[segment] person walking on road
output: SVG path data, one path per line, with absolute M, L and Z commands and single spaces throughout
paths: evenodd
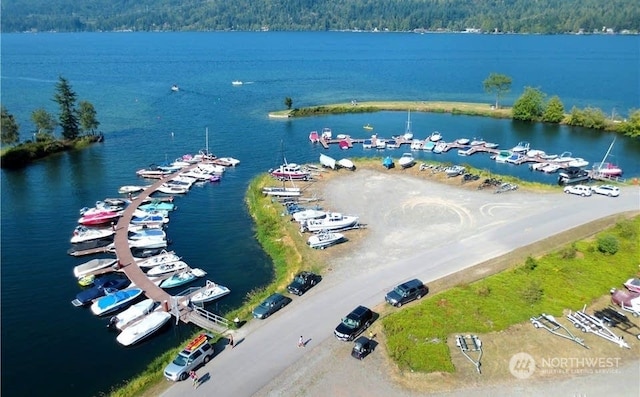
M 232 334 L 229 334 L 228 344 L 230 345 L 233 350 L 234 345 L 234 341 L 233 336 Z
M 199 380 L 197 375 L 195 371 L 193 370 L 191 371 L 190 371 L 189 375 L 193 382 L 193 387 L 196 388 L 197 388 Z
M 300 336 L 299 340 L 298 341 L 298 348 L 302 347 L 303 349 L 305 346 L 305 345 L 304 341 L 303 336 Z

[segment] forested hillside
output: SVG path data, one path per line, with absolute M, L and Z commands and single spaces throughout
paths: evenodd
M 468 28 L 479 29 L 484 32 L 547 33 L 586 32 L 628 32 L 637 33 L 640 29 L 640 3 L 636 0 L 327 0 L 93 0 L 89 1 L 67 0 L 2 0 L 2 32 L 47 31 L 116 31 L 121 30 L 150 31 L 269 30 L 287 31 L 308 30 L 372 30 L 409 31 L 420 29 L 431 31 L 462 31 Z

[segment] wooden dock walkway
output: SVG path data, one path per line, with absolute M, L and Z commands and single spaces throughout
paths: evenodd
M 132 283 L 141 288 L 146 296 L 160 303 L 165 310 L 170 312 L 180 320 L 186 323 L 190 322 L 210 330 L 222 333 L 228 329 L 228 322 L 224 319 L 216 321 L 212 320 L 218 317 L 200 308 L 196 309 L 187 304 L 189 297 L 183 296 L 174 297 L 158 286 L 144 273 L 135 260 L 128 243 L 128 227 L 135 211 L 157 188 L 180 173 L 195 168 L 197 164 L 186 167 L 175 173 L 157 181 L 138 195 L 125 210 L 116 225 L 116 231 L 114 239 L 115 251 L 117 259 L 117 267 L 122 270 Z

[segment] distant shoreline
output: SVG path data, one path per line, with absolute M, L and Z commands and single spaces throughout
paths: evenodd
M 353 101 L 349 103 L 339 103 L 313 106 L 269 112 L 268 116 L 271 118 L 285 118 L 304 117 L 325 114 L 366 113 L 381 111 L 402 111 L 411 110 L 419 112 L 447 113 L 499 118 L 512 118 L 512 111 L 510 107 L 500 107 L 497 110 L 493 104 L 485 103 L 459 102 L 433 101 L 369 101 L 361 102 Z

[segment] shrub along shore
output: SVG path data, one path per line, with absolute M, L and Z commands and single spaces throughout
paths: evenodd
M 637 270 L 635 259 L 640 256 L 640 216 L 632 220 L 622 220 L 614 227 L 603 232 L 594 239 L 589 239 L 558 248 L 555 252 L 538 258 L 532 257 L 515 267 L 476 282 L 445 290 L 382 318 L 380 322 L 387 341 L 386 349 L 399 368 L 422 372 L 453 372 L 453 367 L 446 341 L 447 336 L 461 329 L 478 333 L 502 330 L 529 319 L 532 313 L 544 312 L 556 315 L 567 307 L 577 307 L 596 298 Z M 303 269 L 322 273 L 326 265 L 320 258 L 319 251 L 308 249 L 304 240 L 300 238 L 298 226 L 286 216 L 282 216 L 285 207 L 262 194 L 262 187 L 272 184 L 273 180 L 268 174 L 261 174 L 251 181 L 245 199 L 249 211 L 255 222 L 256 237 L 265 251 L 273 259 L 274 277 L 271 283 L 248 293 L 243 306 L 223 315 L 227 318 L 239 317 L 242 323 L 251 319 L 251 309 L 271 293 L 283 290 L 295 273 Z M 169 386 L 162 374 L 163 369 L 175 356 L 191 336 L 174 349 L 159 356 L 139 375 L 111 391 L 110 396 L 155 395 Z M 615 253 L 600 251 L 600 244 L 610 248 L 612 239 L 617 243 L 618 248 Z M 378 159 L 362 159 L 363 166 L 379 165 Z M 441 340 L 441 343 L 415 343 L 413 336 L 418 336 L 422 341 Z M 535 256 L 535 248 L 529 254 Z

